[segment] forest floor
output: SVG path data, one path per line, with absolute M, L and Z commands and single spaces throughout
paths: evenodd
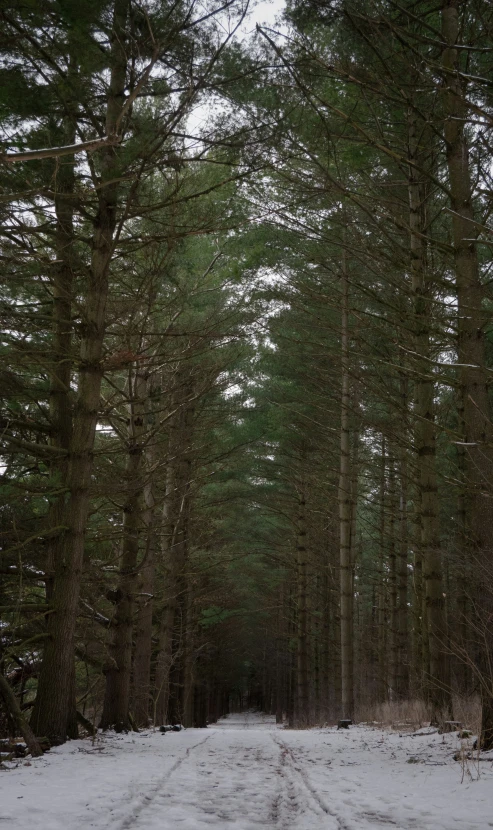
M 227 717 L 217 725 L 203 730 L 191 729 L 165 735 L 151 731 L 126 735 L 107 734 L 96 738 L 69 742 L 40 758 L 21 762 L 0 773 L 0 826 L 13 830 L 197 830 L 388 830 L 483 830 L 493 827 L 493 760 L 469 761 L 463 764 L 453 758 L 460 744 L 456 735 L 441 736 L 422 729 L 421 734 L 404 735 L 368 726 L 352 726 L 348 731 L 335 729 L 293 730 L 278 728 L 270 716 L 249 713 Z

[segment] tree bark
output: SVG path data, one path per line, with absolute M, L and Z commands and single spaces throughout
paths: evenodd
M 420 542 L 425 603 L 427 648 L 429 655 L 429 670 L 425 669 L 427 695 L 432 707 L 432 718 L 436 721 L 448 714 L 451 704 L 448 664 L 446 652 L 447 626 L 442 579 L 442 570 L 436 461 L 434 395 L 434 381 L 430 369 L 430 321 L 432 317 L 432 289 L 428 266 L 425 242 L 426 232 L 426 186 L 415 164 L 420 162 L 418 126 L 417 115 L 412 111 L 409 117 L 409 153 L 411 163 L 409 169 L 409 212 L 411 259 L 411 284 L 414 300 L 414 335 L 416 359 L 415 376 L 415 445 L 417 456 L 417 486 L 419 490 L 417 505 L 420 511 L 419 524 L 421 536 Z
M 398 674 L 399 668 L 398 639 L 398 594 L 397 571 L 397 538 L 396 529 L 397 513 L 396 488 L 395 461 L 391 457 L 389 465 L 389 506 L 388 557 L 389 579 L 390 645 L 390 679 L 389 690 L 391 699 L 395 700 L 397 696 Z
M 406 449 L 404 445 L 400 452 L 399 467 L 400 492 L 399 497 L 399 524 L 400 528 L 399 541 L 398 571 L 397 575 L 398 586 L 398 665 L 396 689 L 397 694 L 400 699 L 406 699 L 409 695 L 409 659 L 408 636 L 408 534 L 407 507 L 407 482 L 408 470 Z
M 177 372 L 176 389 L 173 404 L 177 409 L 175 416 L 171 419 L 168 452 L 169 459 L 167 471 L 166 496 L 163 508 L 163 523 L 164 529 L 161 555 L 164 581 L 163 590 L 165 599 L 159 612 L 159 635 L 154 684 L 154 703 L 156 722 L 162 722 L 167 718 L 170 698 L 170 674 L 174 660 L 183 655 L 173 647 L 173 633 L 175 629 L 175 620 L 179 607 L 179 599 L 187 557 L 188 543 L 188 521 L 190 508 L 191 448 L 194 426 L 194 406 L 186 402 L 193 397 L 191 388 L 181 369 Z
M 444 115 L 444 133 L 452 213 L 452 228 L 458 307 L 458 346 L 459 376 L 463 408 L 464 430 L 463 440 L 466 452 L 466 467 L 468 514 L 470 518 L 468 533 L 473 543 L 472 553 L 476 561 L 478 604 L 481 609 L 478 625 L 485 626 L 493 611 L 493 587 L 484 592 L 483 579 L 490 569 L 493 557 L 493 519 L 491 483 L 493 476 L 493 430 L 485 358 L 485 329 L 490 317 L 483 307 L 484 292 L 481 283 L 476 241 L 477 235 L 473 206 L 473 194 L 466 127 L 468 113 L 465 84 L 459 76 L 459 53 L 457 48 L 460 32 L 459 12 L 466 9 L 458 0 L 444 0 L 441 14 L 443 39 L 447 45 L 442 54 L 444 77 L 442 96 Z M 483 713 L 481 743 L 484 749 L 493 749 L 493 689 L 491 632 L 485 631 L 485 643 L 481 658 Z
M 186 578 L 186 585 L 183 600 L 183 641 L 182 645 L 183 657 L 183 693 L 182 714 L 181 723 L 187 728 L 194 725 L 194 695 L 196 690 L 195 679 L 194 638 L 194 612 L 192 587 Z
M 144 556 L 144 562 L 141 568 L 137 588 L 136 611 L 132 681 L 132 694 L 134 718 L 137 726 L 145 727 L 149 725 L 151 700 L 151 672 L 155 570 L 157 554 L 157 531 L 156 527 L 157 513 L 154 503 L 152 480 L 148 480 L 144 488 L 145 514 L 143 518 L 144 527 L 146 534 L 146 550 Z M 146 475 L 150 475 L 148 465 Z
M 72 308 L 75 265 L 74 258 L 74 201 L 75 173 L 74 160 L 61 162 L 57 167 L 54 203 L 56 219 L 55 240 L 56 259 L 53 278 L 53 364 L 51 373 L 49 402 L 51 427 L 50 445 L 64 451 L 63 455 L 57 455 L 50 464 L 52 475 L 58 479 L 61 492 L 53 501 L 48 512 L 47 520 L 48 528 L 63 528 L 65 519 L 66 488 L 68 484 L 69 458 L 73 428 L 73 413 L 71 401 L 71 380 L 73 369 L 72 340 Z M 63 557 L 66 541 L 66 532 L 62 531 L 47 541 L 46 574 L 46 601 L 51 604 L 53 596 L 53 579 L 57 565 Z M 77 738 L 75 663 L 73 658 L 70 669 L 71 685 L 68 702 L 66 732 L 68 737 Z M 68 111 L 64 121 L 64 134 L 67 142 L 72 143 L 75 139 L 76 114 L 70 100 L 67 104 Z M 75 83 L 77 70 L 71 57 L 69 68 L 69 83 Z
M 297 533 L 297 543 L 296 547 L 297 557 L 297 684 L 296 707 L 296 721 L 299 726 L 308 726 L 310 718 L 310 677 L 309 654 L 308 589 L 308 561 L 306 519 L 305 485 L 302 480 L 299 487 L 298 504 Z
M 340 532 L 340 577 L 341 661 L 341 697 L 342 717 L 352 719 L 354 715 L 354 659 L 353 636 L 353 576 L 354 568 L 352 559 L 351 538 L 352 512 L 351 486 L 350 410 L 351 406 L 349 364 L 349 284 L 346 252 L 344 248 L 342 263 L 341 352 L 342 377 L 341 404 L 340 471 L 338 493 Z
M 118 186 L 115 182 L 118 177 L 117 149 L 105 146 L 101 151 L 101 182 L 98 191 L 98 209 L 93 229 L 92 252 L 83 320 L 77 397 L 75 406 L 67 478 L 68 496 L 63 524 L 67 527 L 62 550 L 55 564 L 52 601 L 54 612 L 49 618 L 47 628 L 50 636 L 46 643 L 38 685 L 38 691 L 32 718 L 36 730 L 49 738 L 52 743 L 65 742 L 68 732 L 73 690 L 74 635 L 80 592 L 93 457 L 94 441 L 99 408 L 102 373 L 102 357 L 109 270 L 114 247 L 114 235 L 117 217 Z M 109 137 L 117 132 L 118 118 L 123 106 L 126 76 L 126 26 L 130 0 L 115 0 L 111 38 L 111 69 L 106 118 L 106 132 Z
M 130 400 L 128 450 L 126 473 L 127 494 L 123 510 L 123 528 L 122 551 L 115 612 L 112 621 L 113 638 L 109 649 L 112 662 L 106 673 L 105 697 L 100 727 L 106 729 L 112 727 L 119 731 L 131 729 L 130 708 L 132 642 L 134 624 L 135 602 L 139 573 L 140 539 L 145 526 L 145 507 L 143 500 L 145 481 L 143 468 L 148 384 L 148 376 L 137 368 L 134 373 L 130 372 L 128 394 Z
M 381 462 L 379 492 L 380 509 L 379 534 L 378 575 L 377 606 L 377 662 L 378 668 L 377 685 L 379 702 L 387 701 L 388 693 L 387 628 L 387 582 L 385 574 L 386 561 L 386 477 L 387 461 L 385 437 L 382 433 L 381 454 Z

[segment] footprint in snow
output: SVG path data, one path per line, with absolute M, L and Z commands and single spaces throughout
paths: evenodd
M 371 811 L 372 812 L 366 812 L 359 814 L 364 818 L 369 819 L 373 821 L 377 820 L 380 824 L 397 826 L 397 823 L 391 817 Z

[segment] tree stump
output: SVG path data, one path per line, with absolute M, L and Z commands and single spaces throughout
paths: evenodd
M 444 721 L 441 725 L 439 730 L 439 734 L 449 733 L 462 730 L 462 723 L 458 721 Z

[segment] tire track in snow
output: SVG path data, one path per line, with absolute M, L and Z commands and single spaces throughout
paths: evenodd
M 300 785 L 299 777 L 291 764 L 287 748 L 273 738 L 274 742 L 280 751 L 276 770 L 277 780 L 277 792 L 272 804 L 270 815 L 274 827 L 284 830 L 291 827 L 298 827 L 301 822 L 303 813 L 307 810 L 315 817 L 320 820 L 324 816 L 324 812 L 312 798 L 307 799 L 306 789 Z M 319 820 L 316 825 L 319 827 Z
M 356 828 L 351 826 L 342 818 L 335 813 L 326 803 L 313 786 L 308 777 L 299 764 L 291 748 L 280 738 L 271 735 L 272 739 L 281 751 L 281 762 L 280 775 L 283 776 L 283 768 L 287 770 L 293 785 L 298 781 L 301 785 L 302 790 L 319 808 L 313 811 L 319 815 L 324 814 L 331 817 L 336 823 L 333 830 L 356 830 Z M 280 827 L 284 828 L 285 824 L 281 823 Z M 293 818 L 293 823 L 296 823 L 296 818 Z
M 297 775 L 302 782 L 305 788 L 311 795 L 325 813 L 333 818 L 337 823 L 335 830 L 362 830 L 361 825 L 361 818 L 367 825 L 370 823 L 376 827 L 380 828 L 384 827 L 397 826 L 397 821 L 392 817 L 376 811 L 372 809 L 362 810 L 355 816 L 356 824 L 352 825 L 347 823 L 346 819 L 337 814 L 334 810 L 330 808 L 322 797 L 315 788 L 303 768 L 303 762 L 297 759 L 292 749 L 279 738 L 275 738 L 271 736 L 277 745 L 285 750 L 286 754 L 289 758 L 292 771 Z M 399 827 L 411 830 L 416 830 L 418 819 L 411 817 L 399 823 Z M 354 805 L 356 809 L 358 805 Z
M 187 748 L 182 757 L 178 758 L 172 766 L 142 795 L 139 801 L 126 816 L 117 820 L 113 825 L 113 830 L 130 830 L 144 809 L 151 805 L 156 798 L 160 795 L 163 785 L 168 781 L 170 777 L 188 758 L 191 752 L 199 747 L 203 746 L 212 736 L 208 735 L 197 743 Z

